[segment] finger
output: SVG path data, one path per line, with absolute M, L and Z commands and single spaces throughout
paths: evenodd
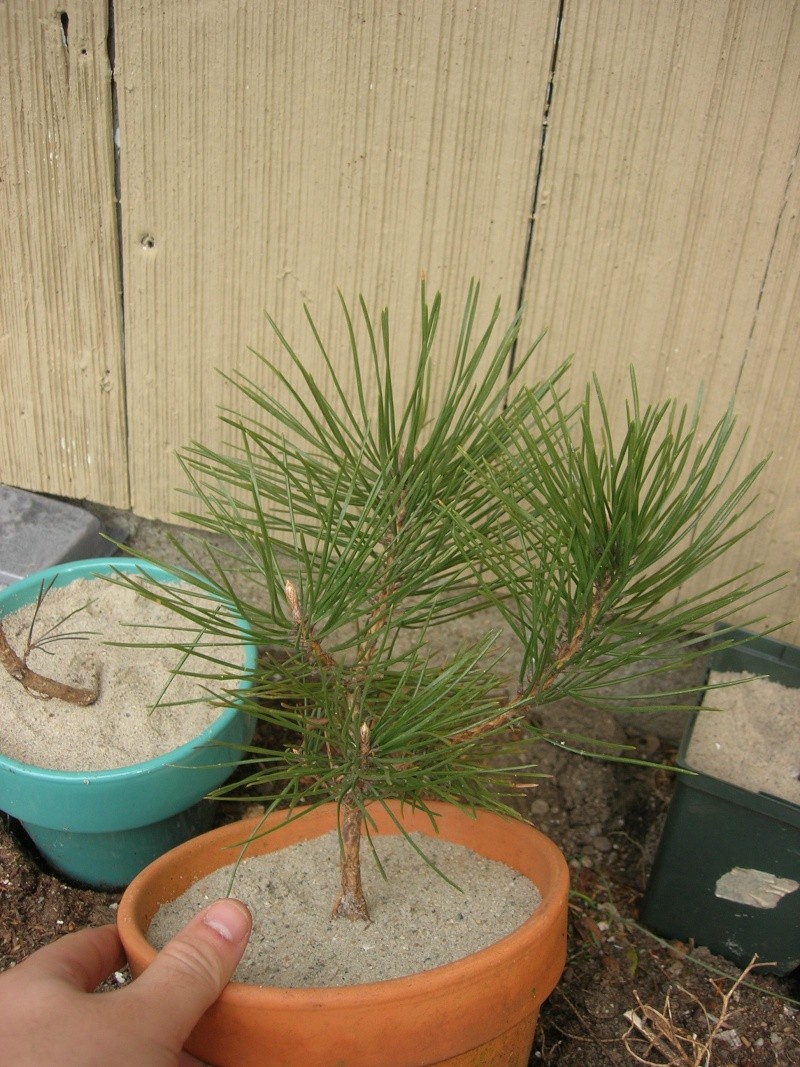
M 233 973 L 245 949 L 252 923 L 250 912 L 243 903 L 233 899 L 225 899 L 216 902 L 199 913 L 173 938 L 168 942 L 147 969 L 124 993 L 131 999 L 136 998 L 150 1013 L 150 1018 L 168 1024 L 177 1046 L 181 1046 L 201 1015 L 217 998 Z
M 61 980 L 78 989 L 88 992 L 93 990 L 114 971 L 125 965 L 125 956 L 114 924 L 100 927 L 88 928 L 69 934 L 45 946 L 18 966 L 29 975 L 49 976 Z

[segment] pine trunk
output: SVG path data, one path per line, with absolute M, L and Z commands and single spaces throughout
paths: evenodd
M 362 812 L 351 796 L 347 796 L 342 806 L 341 833 L 342 848 L 341 863 L 341 891 L 333 907 L 332 917 L 369 921 L 370 917 L 362 888 L 360 862 L 360 850 L 362 823 Z

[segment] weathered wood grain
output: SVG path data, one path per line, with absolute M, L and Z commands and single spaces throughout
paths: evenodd
M 118 246 L 115 209 L 111 80 L 107 48 L 107 2 L 91 0 L 60 10 L 53 3 L 9 1 L 0 5 L 0 346 L 0 481 L 73 498 L 88 498 L 123 507 L 129 503 Z

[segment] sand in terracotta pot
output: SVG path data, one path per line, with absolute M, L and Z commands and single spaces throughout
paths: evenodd
M 542 899 L 531 881 L 506 865 L 483 858 L 456 844 L 418 834 L 412 835 L 426 854 L 460 889 L 450 886 L 432 870 L 400 835 L 380 836 L 374 840 L 389 881 L 382 878 L 372 857 L 365 857 L 363 879 L 372 921 L 368 923 L 329 918 L 338 883 L 338 837 L 335 832 L 241 862 L 231 888 L 232 867 L 224 867 L 197 882 L 183 895 L 160 909 L 155 915 L 147 937 L 159 949 L 199 909 L 229 892 L 247 903 L 254 915 L 254 930 L 246 953 L 234 977 L 234 981 L 289 987 L 350 985 L 399 977 L 450 962 L 485 947 L 514 930 L 533 913 Z
M 0 753 L 26 764 L 64 771 L 85 771 L 109 769 L 152 759 L 192 740 L 223 712 L 206 701 L 197 679 L 177 676 L 170 682 L 170 671 L 179 666 L 183 654 L 171 648 L 122 648 L 107 642 L 192 641 L 198 630 L 178 619 L 187 628 L 175 634 L 176 614 L 137 595 L 135 591 L 98 579 L 81 579 L 47 592 L 38 615 L 35 633 L 40 635 L 78 609 L 61 627 L 65 632 L 90 631 L 85 639 L 58 640 L 32 652 L 27 663 L 32 669 L 63 682 L 90 686 L 96 672 L 99 676 L 100 696 L 94 704 L 83 708 L 57 699 L 36 698 L 0 668 Z M 35 607 L 31 604 L 4 618 L 3 625 L 9 643 L 21 655 Z M 224 651 L 224 657 L 241 668 L 241 647 L 229 644 Z M 221 648 L 205 644 L 211 654 L 222 655 Z M 161 696 L 162 704 L 151 711 Z

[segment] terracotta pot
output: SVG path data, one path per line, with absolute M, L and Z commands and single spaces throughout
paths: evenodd
M 568 870 L 561 852 L 548 838 L 527 824 L 485 813 L 473 817 L 448 805 L 437 805 L 439 836 L 494 860 L 503 862 L 529 877 L 541 891 L 542 904 L 519 928 L 490 947 L 447 965 L 404 978 L 337 988 L 277 988 L 231 983 L 198 1024 L 187 1046 L 193 1054 L 220 1067 L 406 1067 L 441 1065 L 456 1067 L 526 1067 L 540 1007 L 562 974 L 566 953 Z M 191 883 L 231 861 L 231 846 L 242 841 L 258 824 L 255 818 L 222 827 L 175 848 L 152 863 L 130 885 L 119 904 L 118 926 L 134 977 L 142 972 L 156 955 L 144 936 L 158 905 L 178 897 Z M 335 827 L 335 806 L 326 804 L 254 842 L 251 854 L 261 854 L 324 834 Z M 428 817 L 394 805 L 406 828 L 434 836 Z M 398 833 L 390 817 L 378 807 L 372 813 L 380 834 Z M 286 817 L 277 812 L 270 820 L 276 826 Z

